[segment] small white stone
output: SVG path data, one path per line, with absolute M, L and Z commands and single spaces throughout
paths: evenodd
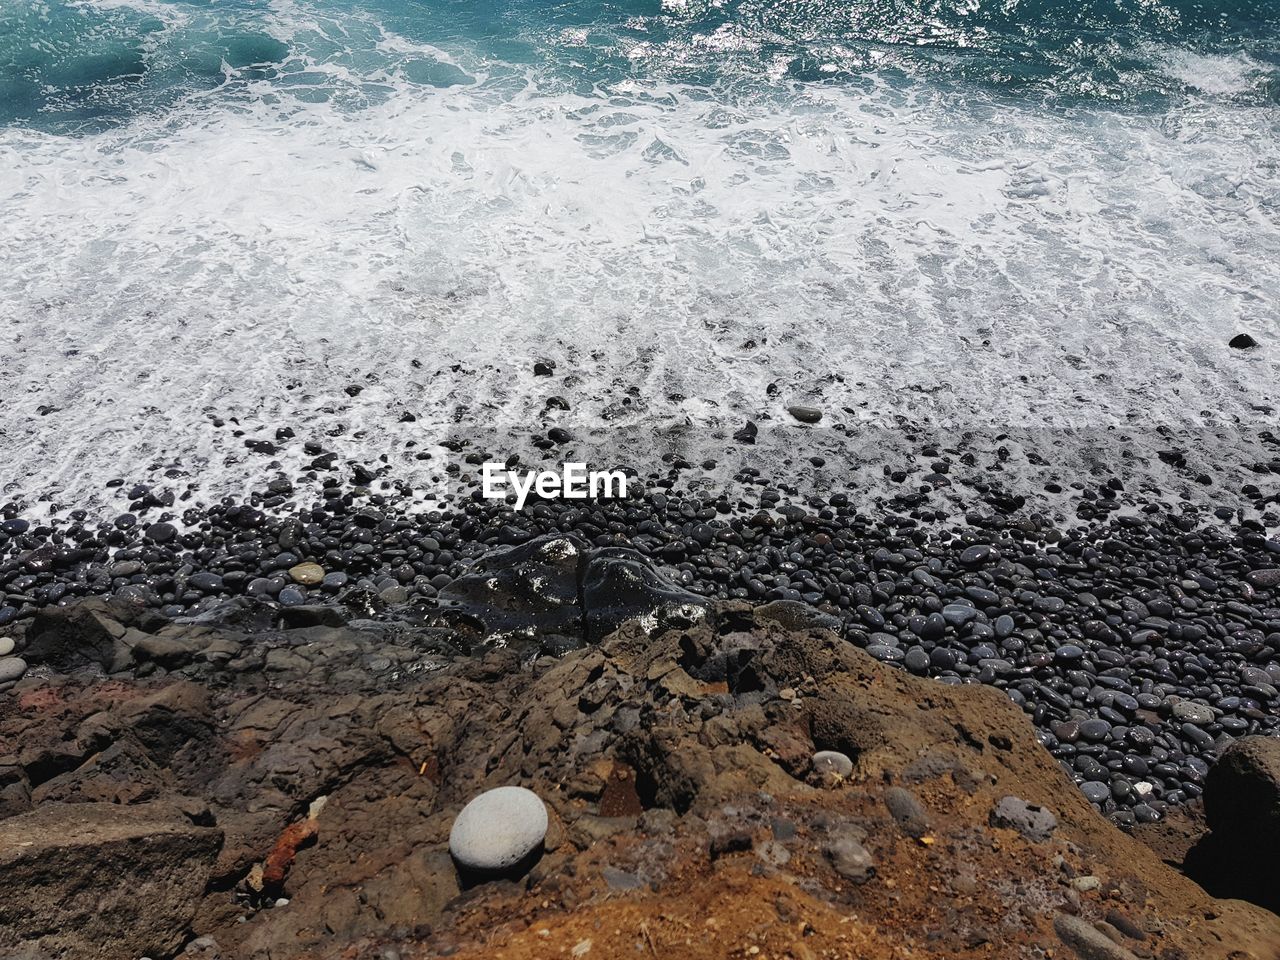
M 852 775 L 854 767 L 852 760 L 846 754 L 836 751 L 824 750 L 814 754 L 812 758 L 812 766 L 814 771 L 819 774 L 831 773 L 846 779 Z
M 0 657 L 6 657 L 13 653 L 15 646 L 14 640 L 10 637 L 0 637 Z
M 449 839 L 450 853 L 463 868 L 485 872 L 499 872 L 518 864 L 542 845 L 548 828 L 548 815 L 543 801 L 533 792 L 521 787 L 500 787 L 485 792 L 471 800 L 454 820 Z

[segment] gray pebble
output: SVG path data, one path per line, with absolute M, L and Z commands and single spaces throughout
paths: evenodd
M 23 676 L 28 668 L 28 665 L 24 659 L 17 657 L 7 657 L 0 660 L 0 683 L 15 681 Z
M 852 775 L 854 767 L 852 760 L 845 754 L 837 751 L 824 750 L 814 754 L 812 758 L 812 769 L 819 774 L 831 773 L 846 779 Z
M 1211 707 L 1189 700 L 1181 700 L 1174 703 L 1172 707 L 1172 715 L 1179 720 L 1199 726 L 1205 726 L 1213 722 L 1215 714 Z
M 856 884 L 865 883 L 875 875 L 875 864 L 874 859 L 861 843 L 849 836 L 840 836 L 826 844 L 823 851 L 838 874 Z

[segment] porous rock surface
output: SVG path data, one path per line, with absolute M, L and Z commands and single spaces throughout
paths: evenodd
M 555 658 L 499 648 L 469 656 L 445 653 L 429 624 L 261 625 L 245 607 L 242 622 L 167 624 L 100 607 L 66 613 L 44 653 L 80 667 L 62 674 L 42 662 L 0 701 L 0 826 L 18 835 L 27 821 L 74 807 L 103 833 L 99 850 L 81 848 L 84 864 L 105 859 L 120 815 L 168 807 L 188 820 L 153 850 L 159 856 L 180 840 L 200 853 L 163 860 L 163 874 L 185 905 L 164 911 L 165 923 L 183 927 L 145 954 L 227 960 L 610 957 L 1054 957 L 1115 956 L 1273 960 L 1280 951 L 1280 918 L 1248 903 L 1215 900 L 1096 813 L 1003 692 L 979 685 L 945 685 L 881 664 L 827 629 L 828 618 L 793 604 L 782 611 L 732 601 L 628 621 L 600 641 Z M 550 814 L 544 856 L 526 877 L 463 889 L 448 850 L 450 826 L 467 801 L 488 788 L 519 785 L 537 792 Z M 95 657 L 118 654 L 121 639 L 163 636 L 199 650 L 181 668 L 105 674 L 78 654 L 79 635 Z M 93 950 L 69 947 L 62 956 L 138 960 L 140 944 L 125 938 L 160 907 L 135 899 L 136 916 L 114 911 L 97 918 Z M 1058 826 L 1044 839 L 991 821 L 992 810 L 1010 796 L 1053 813 Z M 46 929 L 68 930 L 81 921 L 74 899 L 42 899 Z M 854 760 L 851 778 L 825 778 L 811 769 L 820 750 L 837 750 Z M 40 890 L 78 882 L 74 862 L 49 858 Z M 116 873 L 152 864 L 151 851 L 127 846 Z
M 222 837 L 220 830 L 192 822 L 195 811 L 162 804 L 50 803 L 40 805 L 32 812 L 0 820 L 0 874 L 9 893 L 0 899 L 0 956 L 35 960 L 46 957 L 102 958 L 172 955 L 185 941 L 198 904 L 203 897 Z

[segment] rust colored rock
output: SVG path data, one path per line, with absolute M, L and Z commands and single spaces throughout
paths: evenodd
M 265 860 L 262 877 L 264 889 L 271 891 L 277 891 L 282 888 L 284 880 L 300 848 L 314 840 L 319 829 L 316 820 L 308 819 L 293 824 L 286 828 Z

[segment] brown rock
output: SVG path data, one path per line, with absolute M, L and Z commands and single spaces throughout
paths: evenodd
M 78 960 L 135 960 L 143 955 L 170 955 L 183 943 L 221 840 L 220 830 L 196 826 L 168 805 L 121 806 L 107 803 L 60 804 L 48 803 L 29 813 L 0 821 L 0 870 L 11 893 L 0 899 L 0 948 L 41 951 Z

